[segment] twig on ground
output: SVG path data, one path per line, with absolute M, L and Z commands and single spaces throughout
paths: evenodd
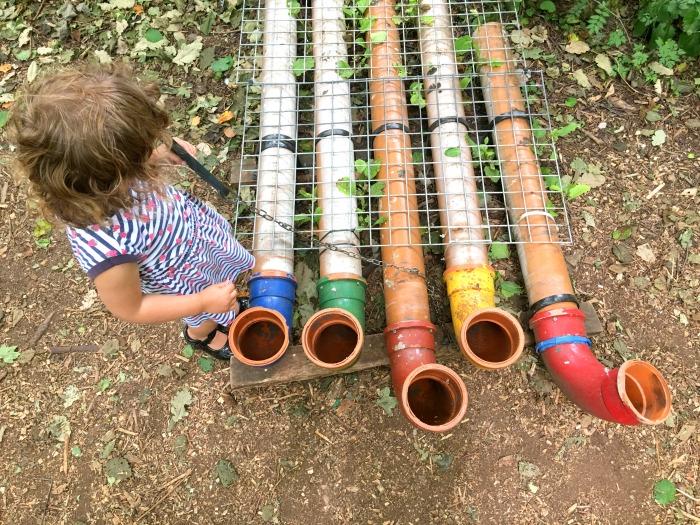
M 86 345 L 62 346 L 56 346 L 49 349 L 50 353 L 55 355 L 61 354 L 80 353 L 97 352 L 100 348 L 95 344 L 88 344 Z
M 170 486 L 166 492 L 160 497 L 145 511 L 136 519 L 136 522 L 139 522 L 145 517 L 152 512 L 155 508 L 172 494 L 187 478 L 192 473 L 192 469 L 189 469 L 188 471 L 167 483 L 163 488 Z
M 48 513 L 52 491 L 53 485 L 53 479 L 51 479 L 50 482 L 49 489 L 47 495 L 43 513 L 41 523 L 41 525 L 44 525 L 47 513 Z
M 52 320 L 56 314 L 56 311 L 52 311 L 37 327 L 34 333 L 30 339 L 27 344 L 28 347 L 34 347 L 43 336 L 44 336 L 48 329 Z
M 603 141 L 590 132 L 582 128 L 580 128 L 581 131 L 598 145 L 603 145 L 604 143 Z
M 64 443 L 63 454 L 63 460 L 62 471 L 64 474 L 68 474 L 68 458 L 69 450 L 70 434 L 69 432 L 66 436 Z

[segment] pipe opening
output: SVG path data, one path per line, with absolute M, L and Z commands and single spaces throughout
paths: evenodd
M 502 368 L 508 366 L 517 360 L 522 352 L 524 344 L 524 335 L 519 323 L 513 316 L 499 309 L 493 308 L 475 312 L 464 322 L 460 342 L 462 349 L 469 359 L 477 365 L 488 369 Z
M 251 324 L 242 330 L 238 338 L 240 352 L 246 358 L 253 361 L 264 361 L 269 359 L 279 352 L 283 346 L 285 341 L 285 335 L 282 329 L 274 322 L 261 320 Z
M 351 314 L 341 308 L 329 308 L 320 311 L 315 314 L 307 321 L 302 332 L 302 345 L 305 353 L 310 360 L 318 366 L 337 369 L 349 366 L 355 362 L 358 357 L 364 342 L 363 330 L 358 320 Z
M 281 357 L 287 348 L 289 341 L 286 324 L 283 316 L 277 311 L 259 307 L 253 307 L 243 312 L 234 322 L 229 330 L 229 344 L 235 357 L 243 363 L 253 366 L 263 366 L 273 363 Z
M 440 365 L 427 365 L 431 367 L 420 371 L 413 378 L 409 378 L 410 383 L 405 391 L 407 404 L 412 414 L 423 426 L 432 427 L 446 427 L 437 430 L 446 430 L 459 423 L 463 416 L 466 409 L 466 390 L 460 378 L 449 369 L 435 368 Z M 427 430 L 435 430 L 435 428 L 427 428 Z
M 358 340 L 358 335 L 354 329 L 349 326 L 340 324 L 335 324 L 322 329 L 316 338 L 313 346 L 313 350 L 317 358 L 326 363 L 333 364 L 341 362 L 350 356 L 356 348 Z
M 657 424 L 663 422 L 670 413 L 671 405 L 671 395 L 668 385 L 660 372 L 650 364 L 643 361 L 633 360 L 625 363 L 620 367 L 618 375 L 618 391 L 624 404 L 633 411 L 641 422 L 649 424 Z

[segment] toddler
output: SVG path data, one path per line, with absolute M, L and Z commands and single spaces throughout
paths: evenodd
M 85 71 L 68 70 L 38 79 L 28 87 L 13 107 L 10 127 L 19 165 L 45 209 L 66 225 L 66 233 L 77 262 L 92 280 L 105 307 L 118 318 L 135 323 L 158 323 L 184 318 L 183 336 L 191 346 L 222 359 L 230 358 L 226 332 L 239 309 L 234 281 L 238 274 L 253 267 L 254 259 L 234 238 L 230 224 L 214 210 L 196 198 L 167 184 L 163 175 L 163 166 L 184 163 L 169 149 L 168 114 L 157 104 L 158 90 L 156 86 L 139 84 L 127 68 L 112 67 Z M 196 153 L 192 144 L 177 140 L 189 153 Z

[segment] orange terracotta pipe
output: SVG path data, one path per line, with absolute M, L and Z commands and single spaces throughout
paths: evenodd
M 638 360 L 628 361 L 616 369 L 610 370 L 598 361 L 591 350 L 591 342 L 585 331 L 584 314 L 579 309 L 563 255 L 557 241 L 557 228 L 555 220 L 547 211 L 544 184 L 532 143 L 532 131 L 514 60 L 510 53 L 500 23 L 488 23 L 478 27 L 473 36 L 479 59 L 481 85 L 488 115 L 494 127 L 494 141 L 499 158 L 510 222 L 515 225 L 520 263 L 528 293 L 531 315 L 530 324 L 535 334 L 536 348 L 557 384 L 570 399 L 585 411 L 600 418 L 628 425 L 661 423 L 671 411 L 671 395 L 668 385 L 659 371 L 649 363 Z
M 392 20 L 396 14 L 393 0 L 376 0 L 369 6 L 369 14 L 372 24 L 367 40 L 372 45 L 370 63 L 370 99 L 374 156 L 381 164 L 377 179 L 385 182 L 385 189 L 379 205 L 380 213 L 387 219 L 381 230 L 382 260 L 397 266 L 415 268 L 421 273 L 425 272 L 413 168 L 405 93 L 398 69 L 401 63 L 399 33 Z M 435 362 L 434 326 L 430 321 L 428 294 L 425 280 L 421 276 L 385 266 L 384 273 L 384 286 L 387 327 L 384 333 L 395 393 L 402 412 L 413 425 L 424 430 L 440 432 L 450 430 L 463 419 L 467 405 L 467 391 L 462 379 L 452 370 Z

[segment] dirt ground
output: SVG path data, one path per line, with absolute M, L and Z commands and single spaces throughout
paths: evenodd
M 0 172 L 0 345 L 17 345 L 21 357 L 11 364 L 0 363 L 0 524 L 260 523 L 307 524 L 354 523 L 379 524 L 566 523 L 690 523 L 700 521 L 700 370 L 699 171 L 700 142 L 698 97 L 693 93 L 673 97 L 613 80 L 585 97 L 569 76 L 548 79 L 551 111 L 573 115 L 585 129 L 559 140 L 557 147 L 565 174 L 575 157 L 600 165 L 606 183 L 569 204 L 574 244 L 564 247 L 578 294 L 594 304 L 606 331 L 594 338 L 594 349 L 606 365 L 615 366 L 631 355 L 651 361 L 666 376 L 674 397 L 672 417 L 657 427 L 621 427 L 584 414 L 557 390 L 530 348 L 511 370 L 488 374 L 468 365 L 454 345 L 446 364 L 461 373 L 470 394 L 466 420 L 447 436 L 414 431 L 396 410 L 390 416 L 376 403 L 379 390 L 390 385 L 388 368 L 339 377 L 229 393 L 227 367 L 217 362 L 212 372 L 181 353 L 184 345 L 177 322 L 155 327 L 131 326 L 115 320 L 101 306 L 88 279 L 73 262 L 61 228 L 43 236 L 34 233 L 38 212 L 28 199 L 26 184 L 12 177 L 11 154 L 5 138 L 0 144 L 4 154 Z M 656 106 L 668 138 L 663 148 L 653 147 L 643 133 L 646 112 Z M 663 508 L 653 500 L 653 485 L 666 477 L 680 490 L 674 503 Z M 521 281 L 514 261 L 504 260 L 495 264 L 507 279 Z M 192 394 L 185 416 L 170 404 L 185 388 Z M 96 345 L 97 351 L 50 354 L 50 347 Z M 219 206 L 226 205 L 199 184 L 189 188 Z M 48 330 L 35 345 L 31 341 L 39 325 L 53 314 Z M 515 311 L 526 307 L 522 296 L 508 303 Z M 448 322 L 444 301 L 434 322 Z M 202 94 L 212 89 L 213 79 L 202 77 Z M 614 239 L 612 233 L 629 227 L 630 237 Z M 640 245 L 647 245 L 655 257 L 638 256 Z M 581 96 L 573 109 L 563 105 L 569 96 Z M 690 243 L 678 243 L 685 230 L 693 232 Z M 553 47 L 565 39 L 552 28 Z M 46 13 L 56 11 L 61 3 L 47 2 Z M 2 62 L 12 61 L 5 41 Z M 37 239 L 51 238 L 48 248 L 38 246 Z M 439 276 L 439 256 L 430 256 Z

